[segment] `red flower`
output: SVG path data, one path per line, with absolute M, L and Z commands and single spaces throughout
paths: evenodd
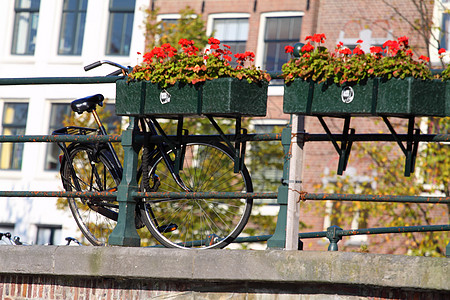
M 324 43 L 326 38 L 325 34 L 314 34 L 312 38 L 310 39 L 313 41 L 319 43 Z
M 413 56 L 413 53 L 411 49 L 407 49 L 409 50 L 406 50 L 405 54 L 411 57 Z
M 363 55 L 364 53 L 364 51 L 359 47 L 357 47 L 353 50 L 353 54 L 358 55 Z
M 446 49 L 442 48 L 441 47 L 438 51 L 438 54 L 441 55 L 441 54 L 446 52 Z
M 424 61 L 429 62 L 430 58 L 426 56 L 422 55 L 419 57 L 419 59 Z
M 286 46 L 285 47 L 285 53 L 293 53 L 293 51 L 294 47 L 289 45 L 288 45 Z
M 214 44 L 218 45 L 220 44 L 220 40 L 216 39 L 212 37 L 211 36 L 208 40 L 208 43 L 212 45 Z
M 358 39 L 356 43 L 358 44 L 363 43 L 363 41 L 359 39 L 359 41 Z
M 398 41 L 401 45 L 402 43 L 404 47 L 408 47 L 409 39 L 408 37 L 404 36 L 403 37 L 399 37 L 398 40 Z
M 370 52 L 373 54 L 378 54 L 382 52 L 382 48 L 378 46 L 374 46 L 370 47 Z
M 346 55 L 350 55 L 352 53 L 350 49 L 348 48 L 342 48 L 344 49 L 340 49 L 339 52 L 341 54 Z
M 314 47 L 315 46 L 312 46 L 308 41 L 308 43 L 304 45 L 301 49 L 302 52 L 309 52 L 313 51 Z

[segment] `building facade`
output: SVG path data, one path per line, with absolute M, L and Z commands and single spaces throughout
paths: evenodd
M 256 52 L 256 65 L 269 71 L 278 72 L 289 57 L 284 52 L 284 46 L 296 43 L 315 33 L 325 33 L 327 37 L 325 46 L 332 49 L 340 40 L 351 49 L 361 38 L 363 50 L 401 36 L 409 36 L 416 55 L 431 53 L 432 63 L 439 63 L 436 48 L 446 44 L 446 34 L 434 40 L 430 46 L 410 24 L 424 15 L 408 0 L 385 1 L 287 0 L 270 1 L 244 0 L 149 0 L 124 1 L 114 0 L 89 1 L 85 0 L 30 0 L 25 1 L 4 1 L 0 3 L 0 24 L 5 30 L 0 31 L 0 70 L 3 77 L 81 76 L 107 74 L 109 70 L 101 69 L 85 74 L 81 67 L 99 59 L 109 59 L 125 65 L 135 65 L 138 61 L 137 52 L 144 50 L 144 8 L 158 10 L 158 19 L 166 22 L 179 18 L 179 10 L 188 6 L 206 21 L 207 32 L 240 52 L 246 50 Z M 69 100 L 100 92 L 112 100 L 115 96 L 114 85 L 72 86 L 0 86 L 0 113 L 2 134 L 47 134 L 61 123 L 55 116 L 61 116 Z M 30 144 L 10 146 L 1 145 L 0 181 L 2 190 L 54 190 L 61 185 L 47 144 Z M 40 227 L 57 228 L 61 237 L 77 234 L 74 221 L 68 214 L 55 209 L 55 199 L 2 199 L 0 206 L 0 229 L 8 227 L 28 240 L 40 243 L 38 238 Z M 311 143 L 306 145 L 303 172 L 303 191 L 320 192 L 317 186 L 335 179 L 331 174 L 337 167 L 338 156 L 331 143 Z M 283 126 L 289 121 L 289 115 L 284 114 L 282 108 L 283 84 L 276 81 L 269 88 L 268 117 L 252 120 L 252 126 L 259 132 L 270 132 L 276 125 Z M 302 211 L 301 219 L 314 231 L 322 230 L 331 224 L 325 215 L 313 213 L 314 204 L 304 204 L 309 208 Z M 371 181 L 373 176 L 365 161 L 350 158 L 347 174 L 359 181 Z M 425 16 L 438 24 L 447 24 L 446 0 L 427 3 Z M 370 119 L 357 118 L 353 124 L 358 133 L 387 132 L 386 128 Z M 324 133 L 317 119 L 306 117 L 305 130 L 311 133 Z M 326 249 L 324 241 L 307 241 L 305 249 Z M 334 132 L 341 130 L 343 120 L 329 119 L 329 127 Z M 366 238 L 347 241 L 359 246 Z M 272 176 L 280 176 L 281 169 Z

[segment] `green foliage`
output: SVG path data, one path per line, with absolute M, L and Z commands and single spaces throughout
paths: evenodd
M 359 44 L 353 51 L 345 47 L 340 42 L 332 53 L 326 48 L 320 45 L 325 41 L 325 34 L 316 34 L 306 38 L 307 44 L 303 46 L 299 52 L 300 57 L 292 59 L 282 66 L 283 76 L 287 84 L 297 78 L 319 82 L 324 82 L 340 84 L 347 82 L 357 83 L 366 79 L 377 77 L 386 79 L 411 77 L 423 79 L 432 79 L 432 74 L 426 64 L 430 59 L 421 55 L 418 62 L 414 60 L 412 51 L 408 47 L 408 37 L 399 38 L 398 41 L 388 41 L 383 45 L 384 49 L 380 47 L 371 47 L 371 53 L 364 53 Z M 286 46 L 286 52 L 293 53 L 294 50 L 292 46 Z M 310 43 L 317 43 L 316 48 Z M 382 56 L 383 51 L 387 56 Z
M 157 21 L 157 17 L 159 9 L 152 10 L 149 8 L 145 9 L 146 19 L 145 17 L 146 39 L 147 43 L 146 48 L 149 51 L 155 47 L 168 43 L 168 44 L 177 45 L 178 41 L 183 38 L 189 40 L 193 40 L 196 45 L 200 48 L 204 48 L 207 44 L 208 38 L 209 38 L 206 34 L 206 25 L 202 18 L 202 15 L 196 15 L 195 11 L 189 7 L 187 7 L 179 11 L 180 17 L 175 23 L 165 23 L 162 21 Z
M 253 82 L 270 81 L 270 76 L 266 73 L 253 65 L 245 66 L 246 61 L 254 61 L 255 54 L 251 52 L 239 53 L 234 55 L 238 64 L 235 68 L 228 63 L 232 61 L 232 53 L 229 46 L 225 44 L 221 45 L 220 41 L 214 38 L 209 38 L 208 42 L 210 46 L 204 52 L 200 51 L 193 40 L 188 40 L 183 38 L 177 42 L 181 47 L 181 51 L 177 50 L 175 47 L 168 43 L 164 44 L 160 47 L 155 47 L 150 51 L 143 55 L 143 63 L 134 67 L 132 72 L 129 75 L 129 80 L 144 80 L 159 84 L 163 88 L 178 82 L 193 84 L 218 78 L 229 77 L 247 80 L 249 83 Z
M 449 197 L 450 193 L 449 173 L 450 169 L 450 148 L 448 144 L 440 143 L 434 143 L 422 144 L 417 159 L 415 176 L 409 177 L 403 177 L 404 158 L 395 144 L 366 143 L 353 145 L 355 154 L 360 158 L 369 158 L 371 162 L 370 169 L 374 175 L 370 182 L 355 182 L 353 178 L 347 177 L 337 177 L 337 181 L 323 186 L 326 192 L 335 193 L 349 193 L 389 195 L 407 195 L 436 194 Z M 333 202 L 333 208 L 331 218 L 331 225 L 337 225 L 343 228 L 348 228 L 356 216 L 360 228 L 373 227 L 389 227 L 444 224 L 449 222 L 450 206 L 431 204 L 394 203 L 348 202 Z M 445 256 L 445 246 L 450 242 L 447 232 L 431 232 L 427 233 L 402 233 L 403 238 L 407 241 L 403 244 L 392 243 L 392 251 L 401 250 L 413 255 L 438 256 Z M 426 119 L 429 133 L 448 133 L 450 129 L 450 118 Z M 369 248 L 385 247 L 386 243 L 400 238 L 398 234 L 380 235 L 375 239 L 369 238 Z

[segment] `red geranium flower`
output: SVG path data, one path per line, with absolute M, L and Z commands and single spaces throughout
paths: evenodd
M 438 51 L 438 54 L 441 55 L 441 54 L 446 52 L 446 49 L 442 48 L 441 47 Z
M 293 51 L 294 47 L 289 45 L 288 45 L 286 46 L 285 47 L 285 53 L 293 53 Z

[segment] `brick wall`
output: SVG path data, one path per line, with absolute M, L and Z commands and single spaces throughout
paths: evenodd
M 394 39 L 405 35 L 410 37 L 410 42 L 417 55 L 426 54 L 426 47 L 417 33 L 390 7 L 382 1 L 354 0 L 279 0 L 275 1 L 269 0 L 232 0 L 228 1 L 212 0 L 173 0 L 169 1 L 153 1 L 161 14 L 176 13 L 182 8 L 189 6 L 202 16 L 205 21 L 210 13 L 249 13 L 249 35 L 247 43 L 247 50 L 256 51 L 260 18 L 261 13 L 279 11 L 300 11 L 304 13 L 300 40 L 304 40 L 305 36 L 317 33 L 325 33 L 327 37 L 326 46 L 333 49 L 338 40 L 341 32 L 345 32 L 344 38 L 359 38 L 360 30 L 371 29 L 373 38 L 386 38 L 389 32 Z M 303 190 L 310 192 L 324 192 L 320 187 L 325 171 L 336 172 L 338 163 L 338 155 L 330 142 L 313 142 L 305 144 L 305 152 L 303 174 Z M 301 207 L 301 220 L 310 226 L 306 231 L 322 231 L 324 226 L 323 215 L 323 204 L 304 202 Z M 351 127 L 356 129 L 356 133 L 388 133 L 386 126 L 376 118 L 353 118 Z M 418 11 L 412 4 L 411 0 L 386 1 L 399 10 L 404 18 L 412 22 L 419 18 Z M 282 112 L 283 96 L 270 96 L 268 100 L 268 109 L 267 118 L 274 119 L 286 119 L 290 117 Z M 368 160 L 358 159 L 353 153 L 350 157 L 347 169 L 355 169 L 358 176 L 371 175 Z M 391 246 L 379 247 L 373 250 L 379 253 L 392 253 L 393 246 L 406 245 L 395 253 L 404 253 L 408 247 L 405 240 L 400 238 L 393 242 L 391 237 Z M 325 133 L 317 119 L 312 117 L 307 117 L 305 125 L 307 133 Z M 328 243 L 315 239 L 303 241 L 306 250 L 325 250 Z M 327 124 L 332 132 L 340 133 L 342 129 L 343 119 L 336 119 L 326 118 Z M 383 243 L 384 237 L 369 236 L 369 239 Z M 376 220 L 369 225 L 377 226 Z M 430 14 L 434 10 L 428 7 Z
M 359 287 L 351 287 L 344 285 L 329 284 L 325 285 L 316 284 L 312 285 L 306 284 L 298 285 L 286 283 L 264 285 L 246 282 L 239 283 L 195 282 L 167 280 L 107 278 L 95 278 L 35 275 L 0 275 L 0 299 L 7 300 L 38 299 L 57 300 L 105 300 L 166 298 L 175 299 L 179 298 L 184 299 L 232 299 L 264 299 L 281 297 L 288 300 L 293 299 L 322 299 L 330 297 L 337 299 L 426 299 L 442 300 L 447 299 L 448 294 L 442 291 L 429 291 L 407 290 L 395 288 Z

